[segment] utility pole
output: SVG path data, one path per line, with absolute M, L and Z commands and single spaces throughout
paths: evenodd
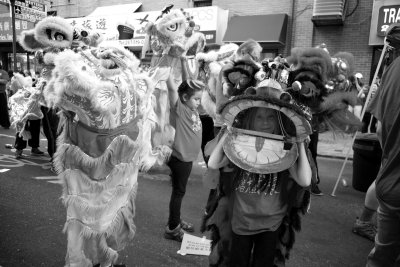
M 9 0 L 10 2 L 12 18 L 12 28 L 13 38 L 12 42 L 13 56 L 13 71 L 16 72 L 17 70 L 17 65 L 16 48 L 16 36 L 15 19 L 15 0 Z

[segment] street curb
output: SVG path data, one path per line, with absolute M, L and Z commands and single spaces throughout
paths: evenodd
M 346 157 L 344 156 L 327 155 L 322 154 L 317 154 L 318 157 L 327 158 L 338 159 L 345 160 Z M 348 159 L 349 162 L 350 160 L 353 161 L 353 159 L 354 158 L 350 157 Z

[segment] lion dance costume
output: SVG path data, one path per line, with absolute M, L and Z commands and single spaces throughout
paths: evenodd
M 65 20 L 55 17 L 45 19 L 31 32 L 25 33 L 24 44 L 33 51 L 40 50 L 50 53 L 51 72 L 42 83 L 46 83 L 43 94 L 48 106 L 60 108 L 60 124 L 61 132 L 58 138 L 58 146 L 54 161 L 58 176 L 63 184 L 62 200 L 67 210 L 67 218 L 64 229 L 68 238 L 66 266 L 109 266 L 116 263 L 118 254 L 134 236 L 135 199 L 138 185 L 137 178 L 139 170 L 147 170 L 157 162 L 162 163 L 171 151 L 165 146 L 151 147 L 151 131 L 154 126 L 155 116 L 152 103 L 153 83 L 147 76 L 138 74 L 139 61 L 128 51 L 122 47 L 112 46 L 89 47 L 96 43 L 98 36 L 91 39 L 82 40 L 78 31 L 73 29 Z

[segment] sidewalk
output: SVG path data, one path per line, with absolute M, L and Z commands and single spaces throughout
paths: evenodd
M 318 155 L 323 157 L 340 158 L 344 159 L 349 152 L 349 160 L 353 160 L 353 156 L 352 141 L 353 135 L 349 134 L 338 134 L 334 135 L 332 132 L 327 132 L 319 134 L 318 151 Z

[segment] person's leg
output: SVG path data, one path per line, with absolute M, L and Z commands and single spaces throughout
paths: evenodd
M 249 266 L 250 259 L 251 253 L 253 246 L 253 236 L 251 235 L 238 235 L 232 232 L 232 238 L 230 252 L 230 258 L 229 262 L 231 267 L 245 267 Z
M 14 147 L 16 150 L 15 154 L 15 158 L 18 159 L 22 158 L 23 149 L 25 149 L 27 145 L 27 143 L 20 135 L 19 137 L 19 132 L 17 132 L 16 135 Z
M 375 180 L 370 186 L 367 191 L 364 203 L 366 211 L 363 211 L 360 217 L 360 220 L 365 221 L 370 221 L 377 210 L 379 206 L 379 204 L 376 195 L 375 184 Z
M 396 266 L 400 266 L 400 257 L 399 259 L 400 251 L 400 211 L 395 212 L 386 208 L 381 205 L 378 209 L 377 216 L 378 214 L 378 230 L 377 234 L 375 238 L 375 245 L 374 247 L 368 256 L 367 267 L 377 267 Z
M 54 142 L 53 141 L 53 137 L 51 129 L 50 124 L 48 113 L 49 109 L 47 107 L 41 106 L 41 110 L 43 114 L 42 123 L 43 130 L 45 137 L 46 135 L 47 143 L 47 152 L 52 159 L 55 149 L 53 146 Z
M 252 267 L 265 267 L 274 266 L 274 261 L 276 249 L 278 238 L 278 231 L 268 231 L 255 235 L 255 241 L 253 255 L 253 262 Z
M 37 148 L 40 146 L 40 132 L 41 120 L 28 120 L 28 127 L 31 134 L 31 139 L 28 140 L 28 144 L 32 149 L 31 148 L 32 153 L 38 154 L 42 154 L 44 153 Z
M 320 184 L 320 179 L 318 171 L 317 156 L 317 149 L 318 145 L 319 133 L 318 131 L 314 131 L 310 136 L 310 140 L 309 147 L 308 147 L 310 151 L 315 164 L 316 170 L 316 181 L 313 181 L 312 179 L 311 189 L 311 193 L 313 193 L 315 195 L 323 195 L 318 186 L 319 182 Z
M 171 197 L 169 205 L 169 213 L 168 226 L 169 230 L 173 230 L 178 228 L 181 223 L 181 206 L 184 194 L 185 196 L 187 182 L 191 172 L 192 166 L 192 162 L 183 162 L 171 155 L 171 160 L 167 163 L 171 170 L 172 190 Z
M 376 233 L 376 229 L 372 220 L 373 216 L 374 216 L 379 205 L 376 195 L 375 186 L 375 180 L 370 186 L 367 191 L 365 198 L 363 211 L 362 212 L 360 218 L 357 218 L 353 226 L 353 232 L 372 241 L 374 241 Z

